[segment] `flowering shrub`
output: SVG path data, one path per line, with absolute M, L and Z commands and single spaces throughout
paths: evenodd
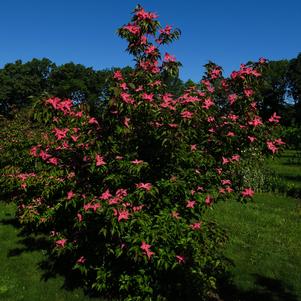
M 95 289 L 103 295 L 120 297 L 124 300 L 162 300 L 169 297 L 172 291 L 183 299 L 191 291 L 204 298 L 216 288 L 216 281 L 222 274 L 225 264 L 220 251 L 227 237 L 216 225 L 204 222 L 202 218 L 204 211 L 213 207 L 216 202 L 233 197 L 246 201 L 251 200 L 254 193 L 251 187 L 245 185 L 237 175 L 241 162 L 251 154 L 255 157 L 267 152 L 276 153 L 283 143 L 276 135 L 279 118 L 275 113 L 266 123 L 259 117 L 256 105 L 256 88 L 260 80 L 260 68 L 266 61 L 244 65 L 227 79 L 223 77 L 221 67 L 209 62 L 199 88 L 191 87 L 178 98 L 167 92 L 163 80 L 164 74 L 177 74 L 180 64 L 172 54 L 160 55 L 159 46 L 170 43 L 179 37 L 180 31 L 169 26 L 161 27 L 156 14 L 147 12 L 139 6 L 135 9 L 131 22 L 119 29 L 119 35 L 128 41 L 128 51 L 135 56 L 136 66 L 132 74 L 125 76 L 118 69 L 114 74 L 114 83 L 110 89 L 111 95 L 107 100 L 100 115 L 92 117 L 69 99 L 49 98 L 41 102 L 43 114 L 51 119 L 52 123 L 40 143 L 30 149 L 30 155 L 36 159 L 35 166 L 28 173 L 35 171 L 35 177 L 30 178 L 30 183 L 25 179 L 27 197 L 19 201 L 18 214 L 21 222 L 39 230 L 49 232 L 52 243 L 52 255 L 57 258 L 65 258 L 73 268 L 82 272 L 87 287 Z

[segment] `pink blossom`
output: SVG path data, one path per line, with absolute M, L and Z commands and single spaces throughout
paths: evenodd
M 209 109 L 212 105 L 213 107 L 214 103 L 211 98 L 208 98 L 204 100 L 204 105 L 203 103 L 202 108 L 207 109 Z
M 172 211 L 171 214 L 172 217 L 178 219 L 180 218 L 180 216 L 178 212 L 176 211 Z
M 122 83 L 120 83 L 120 88 L 124 90 L 127 90 L 128 88 L 126 83 L 124 82 Z
M 153 100 L 154 95 L 152 92 L 151 94 L 143 93 L 142 95 L 142 99 L 147 100 L 145 101 L 152 102 Z
M 273 154 L 277 152 L 278 150 L 278 149 L 272 141 L 267 141 L 266 143 L 269 150 L 271 150 Z
M 131 96 L 130 94 L 124 92 L 120 94 L 122 99 L 125 103 L 132 104 L 134 104 L 134 100 Z
M 279 123 L 279 121 L 281 117 L 280 116 L 276 116 L 278 115 L 274 112 L 272 116 L 270 117 L 268 121 L 270 122 Z
M 86 261 L 85 257 L 83 256 L 82 256 L 75 262 L 78 264 L 84 264 Z
M 191 151 L 196 151 L 197 149 L 197 145 L 196 144 L 192 144 L 191 147 Z
M 76 194 L 72 191 L 69 191 L 67 194 L 67 200 L 68 200 L 72 199 L 75 195 Z
M 254 191 L 250 188 L 245 188 L 244 191 L 243 190 L 241 194 L 244 196 L 242 197 L 252 197 L 254 195 Z
M 262 117 L 256 116 L 255 116 L 253 120 L 249 121 L 248 124 L 253 126 L 255 127 L 263 124 L 261 118 Z
M 54 165 L 58 165 L 58 158 L 54 157 L 52 157 L 47 161 L 50 163 Z
M 249 136 L 247 137 L 251 143 L 255 141 L 257 139 L 253 136 Z
M 68 128 L 62 129 L 54 128 L 53 131 L 57 139 L 60 140 L 66 137 L 66 135 L 69 130 Z
M 194 208 L 194 207 L 196 203 L 196 201 L 194 200 L 188 200 L 187 203 L 186 207 L 189 208 Z
M 131 118 L 125 117 L 123 123 L 128 129 L 129 127 L 129 123 L 130 119 Z
M 209 206 L 212 205 L 212 204 L 214 200 L 210 195 L 207 195 L 205 200 L 205 204 Z
M 81 214 L 79 213 L 77 213 L 77 218 L 79 222 L 82 222 L 83 218 Z
M 222 157 L 222 164 L 224 165 L 229 163 L 230 161 L 230 160 L 224 157 Z
M 150 183 L 138 183 L 140 184 L 136 184 L 136 187 L 139 189 L 144 189 L 148 191 L 151 190 L 152 186 L 152 184 Z
M 56 245 L 59 247 L 63 247 L 62 248 L 66 245 L 67 241 L 67 239 L 61 239 L 56 241 Z
M 159 31 L 161 35 L 162 34 L 170 35 L 170 34 L 172 27 L 173 26 L 167 25 L 166 26 L 164 29 L 160 29 Z
M 120 222 L 122 220 L 128 220 L 129 216 L 129 212 L 126 210 L 122 210 L 118 212 L 118 222 Z
M 171 55 L 167 53 L 165 53 L 164 60 L 166 62 L 175 62 L 176 60 L 175 56 Z
M 109 190 L 108 188 L 105 192 L 104 191 L 100 197 L 100 199 L 104 200 L 108 200 L 111 196 L 112 198 L 111 192 L 110 194 Z
M 275 139 L 274 142 L 275 144 L 280 145 L 285 145 L 285 141 L 284 143 L 281 138 L 277 138 L 279 139 Z
M 145 161 L 136 159 L 130 162 L 134 164 L 137 165 L 142 163 Z
M 90 124 L 94 124 L 99 125 L 98 121 L 95 119 L 97 118 L 91 117 L 88 122 Z
M 142 242 L 142 243 L 140 247 L 145 253 L 147 255 L 148 259 L 150 259 L 152 255 L 156 254 L 155 253 L 151 251 L 150 252 L 151 245 L 148 244 L 143 241 Z
M 190 225 L 190 227 L 194 230 L 199 230 L 201 227 L 201 222 L 197 222 Z
M 228 180 L 221 180 L 222 185 L 231 185 L 231 180 L 230 180 L 226 179 Z
M 182 112 L 181 111 L 181 116 L 182 118 L 191 119 L 193 117 L 193 113 L 187 110 L 186 110 Z
M 240 159 L 240 155 L 236 154 L 232 156 L 231 159 L 233 161 L 239 161 Z
M 236 101 L 238 97 L 237 94 L 230 94 L 228 97 L 228 99 L 230 103 L 230 105 L 233 105 L 235 101 Z
M 235 135 L 233 132 L 229 131 L 226 136 L 229 137 L 234 137 Z
M 179 264 L 181 264 L 185 262 L 185 257 L 184 256 L 176 255 L 176 258 Z
M 156 52 L 157 50 L 157 49 L 154 45 L 150 45 L 150 46 L 146 48 L 145 53 L 148 54 L 152 54 Z
M 98 154 L 97 154 L 95 158 L 96 162 L 96 166 L 102 166 L 106 164 L 106 162 L 105 162 L 103 157 Z
M 122 74 L 120 70 L 116 70 L 113 75 L 114 79 L 121 80 L 119 81 L 123 80 L 123 78 Z
M 251 97 L 254 93 L 255 92 L 251 89 L 244 89 L 244 91 L 243 91 L 246 97 Z
M 151 12 L 147 12 L 142 8 L 136 12 L 136 16 L 137 16 L 139 20 L 144 20 L 148 19 L 151 20 L 159 17 L 158 16 L 156 13 Z
M 123 29 L 127 30 L 131 33 L 135 35 L 138 35 L 140 32 L 140 27 L 137 25 L 133 24 L 129 24 L 125 26 L 123 26 Z

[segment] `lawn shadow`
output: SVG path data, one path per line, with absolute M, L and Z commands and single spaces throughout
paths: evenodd
M 251 290 L 242 290 L 232 283 L 234 282 L 230 280 L 221 285 L 221 289 L 220 300 L 223 301 L 300 301 L 299 297 L 294 293 L 292 288 L 285 284 L 280 280 L 267 277 L 257 274 L 251 274 L 254 278 L 254 282 L 255 288 Z

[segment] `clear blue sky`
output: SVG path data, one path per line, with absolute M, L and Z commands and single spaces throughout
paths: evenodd
M 221 65 L 227 73 L 238 68 L 240 63 L 250 60 L 255 60 L 262 56 L 271 60 L 290 59 L 297 56 L 301 49 L 301 0 L 208 0 L 204 1 L 190 0 L 181 1 L 177 0 L 142 0 L 138 1 L 126 0 L 71 0 L 1 0 L 0 5 L 0 42 L 1 48 L 0 67 L 7 63 L 20 59 L 27 61 L 35 57 L 39 58 L 46 57 L 58 64 L 66 63 L 71 61 L 99 69 L 132 65 L 132 59 L 125 51 L 126 44 L 116 34 L 116 29 L 129 21 L 131 12 L 138 2 L 147 10 L 157 12 L 162 25 L 170 24 L 181 29 L 182 38 L 169 47 L 168 52 L 175 55 L 182 63 L 181 78 L 185 80 L 189 79 L 199 80 L 203 72 L 203 66 L 209 59 Z

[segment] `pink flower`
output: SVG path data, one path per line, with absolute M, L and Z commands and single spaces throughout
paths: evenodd
M 212 105 L 213 107 L 214 103 L 211 98 L 208 98 L 204 100 L 204 105 L 203 103 L 202 108 L 207 109 L 209 109 Z
M 75 262 L 78 264 L 84 264 L 86 261 L 85 257 L 83 256 L 82 256 Z
M 151 12 L 147 12 L 142 8 L 136 12 L 136 16 L 137 16 L 139 20 L 144 20 L 148 19 L 151 20 L 159 17 L 158 16 L 156 13 Z
M 63 247 L 62 248 L 66 245 L 67 241 L 67 239 L 61 239 L 56 241 L 56 245 L 59 247 Z
M 151 54 L 155 53 L 157 49 L 154 45 L 150 45 L 145 51 L 146 54 Z
M 111 192 L 110 194 L 109 189 L 108 189 L 103 193 L 102 194 L 100 197 L 100 199 L 104 200 L 108 200 L 111 196 L 112 198 Z
M 152 186 L 152 184 L 150 183 L 138 183 L 140 184 L 136 184 L 136 187 L 139 189 L 144 189 L 148 191 L 151 190 Z
M 120 88 L 124 90 L 127 90 L 128 88 L 126 83 L 124 82 L 122 83 L 120 83 Z
M 270 122 L 279 123 L 279 121 L 281 117 L 280 116 L 276 116 L 278 115 L 274 112 L 272 116 L 270 117 L 268 121 Z
M 228 97 L 228 99 L 230 103 L 230 105 L 233 105 L 235 101 L 236 101 L 238 97 L 237 94 L 230 94 Z
M 224 165 L 229 163 L 230 161 L 230 160 L 224 157 L 222 157 L 222 164 Z
M 131 33 L 135 35 L 138 35 L 140 32 L 140 27 L 137 25 L 131 24 L 127 24 L 129 25 L 123 26 L 123 29 L 127 30 Z
M 116 70 L 113 75 L 114 79 L 121 80 L 119 81 L 123 80 L 123 78 L 122 74 L 120 70 Z
M 235 135 L 233 132 L 229 131 L 226 136 L 229 137 L 234 137 Z
M 251 143 L 255 141 L 257 139 L 253 136 L 249 136 L 247 137 Z
M 142 99 L 146 100 L 147 101 L 152 102 L 153 100 L 154 94 L 150 93 L 152 94 L 143 93 L 142 95 Z
M 178 219 L 180 218 L 180 216 L 178 212 L 176 211 L 172 211 L 171 214 L 172 217 Z
M 186 207 L 189 208 L 194 208 L 194 207 L 196 203 L 196 201 L 194 200 L 188 200 L 187 203 Z
M 181 264 L 185 262 L 185 257 L 184 256 L 176 255 L 176 258 L 179 264 Z
M 106 163 L 103 158 L 103 157 L 98 154 L 97 154 L 95 158 L 96 160 L 96 166 L 101 166 L 106 164 Z
M 222 185 L 231 185 L 231 180 L 221 180 Z
M 51 98 L 47 100 L 46 99 L 46 103 L 50 104 L 54 107 L 53 108 L 57 109 L 58 108 L 58 104 L 59 104 L 61 100 L 59 98 L 55 97 L 54 97 L 52 98 Z
M 185 111 L 181 112 L 181 116 L 182 118 L 191 119 L 193 117 L 193 113 L 187 110 L 183 110 Z
M 207 195 L 205 200 L 205 204 L 209 206 L 212 205 L 213 201 L 214 201 L 212 197 L 209 195 Z
M 267 141 L 266 143 L 269 150 L 271 150 L 273 154 L 277 152 L 278 151 L 278 147 L 276 147 L 274 143 L 271 141 Z
M 159 31 L 161 35 L 162 34 L 170 35 L 170 34 L 172 27 L 173 26 L 167 25 L 166 26 L 164 29 L 160 29 Z
M 196 151 L 197 150 L 197 146 L 198 145 L 194 144 L 192 145 L 191 146 L 191 151 Z
M 77 213 L 77 218 L 79 222 L 82 222 L 83 218 L 81 214 L 79 213 Z
M 190 227 L 194 230 L 199 230 L 201 227 L 201 222 L 197 222 L 190 225 Z
M 243 91 L 246 97 L 251 97 L 254 93 L 255 92 L 251 89 L 246 89 Z
M 264 64 L 266 62 L 266 58 L 262 57 L 259 59 L 259 63 L 262 64 Z
M 120 94 L 121 97 L 124 102 L 130 104 L 134 104 L 134 100 L 131 96 L 130 94 L 124 92 Z
M 250 188 L 245 188 L 243 192 L 242 190 L 242 193 L 241 193 L 243 197 L 252 197 L 254 195 L 254 191 Z
M 152 255 L 156 254 L 155 253 L 151 251 L 150 252 L 151 245 L 148 244 L 143 241 L 142 242 L 142 243 L 140 247 L 145 253 L 147 255 L 148 259 L 150 259 Z
M 54 128 L 53 131 L 57 139 L 60 140 L 66 137 L 66 135 L 69 130 L 68 128 L 62 129 Z
M 75 195 L 75 194 L 73 191 L 69 191 L 67 194 L 67 198 L 68 200 L 72 199 Z
M 240 160 L 240 156 L 236 154 L 232 156 L 231 159 L 233 161 L 239 161 Z
M 128 220 L 129 216 L 129 212 L 126 210 L 121 210 L 123 211 L 119 211 L 118 214 L 118 222 L 120 222 L 122 220 Z
M 280 145 L 285 145 L 285 141 L 284 143 L 281 138 L 277 138 L 279 139 L 275 139 L 274 142 L 275 144 Z
M 91 117 L 88 122 L 90 124 L 94 124 L 99 125 L 98 121 L 95 119 L 97 118 Z
M 262 117 L 256 116 L 255 116 L 253 120 L 249 121 L 248 124 L 253 126 L 255 127 L 263 124 L 261 118 Z
M 58 158 L 54 157 L 53 157 L 49 159 L 48 162 L 54 165 L 58 165 Z
M 166 62 L 175 62 L 176 60 L 175 56 L 171 55 L 167 53 L 165 53 L 164 60 Z
M 128 129 L 129 127 L 129 123 L 130 119 L 131 118 L 125 117 L 123 123 Z
M 136 159 L 130 162 L 134 164 L 137 165 L 142 163 L 145 161 Z

